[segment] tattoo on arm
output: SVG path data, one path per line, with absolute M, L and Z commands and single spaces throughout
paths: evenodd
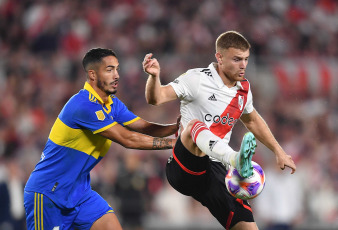
M 172 139 L 164 138 L 157 138 L 157 137 L 153 139 L 153 145 L 152 149 L 171 149 L 172 147 L 172 141 L 173 141 Z

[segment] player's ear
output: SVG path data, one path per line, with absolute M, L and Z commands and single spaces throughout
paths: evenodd
M 94 81 L 96 77 L 96 74 L 94 70 L 88 70 L 87 74 L 88 72 L 88 76 L 89 80 Z
M 218 63 L 221 64 L 222 64 L 222 55 L 218 52 L 216 52 L 215 56 Z

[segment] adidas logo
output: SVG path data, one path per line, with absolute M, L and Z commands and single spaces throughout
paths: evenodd
M 213 94 L 207 99 L 213 101 L 217 101 L 217 100 L 214 94 Z

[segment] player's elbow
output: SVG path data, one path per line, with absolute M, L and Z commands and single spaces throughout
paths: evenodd
M 254 120 L 249 120 L 243 121 L 242 119 L 243 124 L 249 129 L 255 125 L 255 124 Z
M 148 104 L 156 106 L 161 104 L 159 100 L 155 98 L 146 98 L 146 100 Z

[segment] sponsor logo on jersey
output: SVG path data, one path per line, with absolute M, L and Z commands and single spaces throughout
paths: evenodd
M 237 119 L 232 118 L 234 117 L 229 117 L 229 113 L 225 114 L 227 115 L 221 117 L 220 115 L 216 115 L 206 114 L 204 117 L 205 121 L 209 122 L 211 121 L 215 124 L 222 123 L 220 124 L 232 126 L 237 122 Z
M 239 95 L 238 98 L 238 105 L 240 110 L 244 109 L 243 108 L 244 102 L 244 96 Z
M 98 119 L 99 120 L 103 121 L 105 118 L 105 116 L 102 110 L 98 110 L 100 111 L 96 111 L 95 113 Z
M 214 94 L 213 94 L 207 99 L 213 101 L 217 101 L 217 100 Z

